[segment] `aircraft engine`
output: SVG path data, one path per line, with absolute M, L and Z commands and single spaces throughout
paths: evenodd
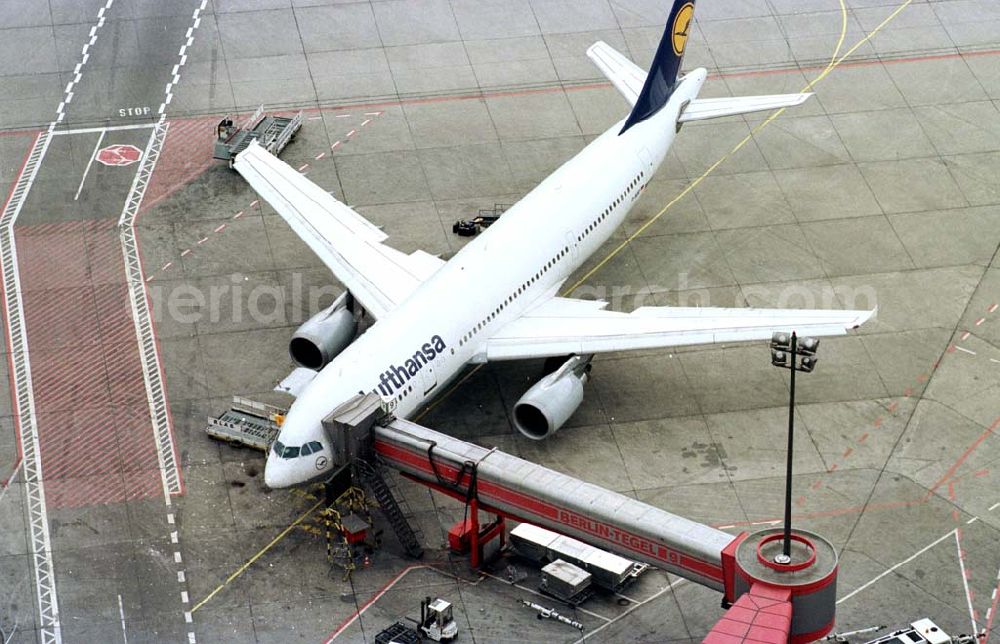
M 568 420 L 581 404 L 583 399 L 583 387 L 589 378 L 591 356 L 573 356 L 564 362 L 558 370 L 545 376 L 522 396 L 514 406 L 514 422 L 516 427 L 523 435 L 534 440 L 541 440 L 553 434 Z
M 314 315 L 296 330 L 289 343 L 289 354 L 296 365 L 319 371 L 354 340 L 357 330 L 357 322 L 349 306 L 349 295 L 346 291 L 328 308 Z

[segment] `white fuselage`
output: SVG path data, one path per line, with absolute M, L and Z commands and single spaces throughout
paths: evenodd
M 284 420 L 278 439 L 283 445 L 300 446 L 313 440 L 322 443 L 323 450 L 304 457 L 279 458 L 270 452 L 264 477 L 271 488 L 298 484 L 329 474 L 330 447 L 320 421 L 355 394 L 375 391 L 395 401 L 397 416 L 406 418 L 444 388 L 467 364 L 485 361 L 485 346 L 495 332 L 527 310 L 553 296 L 570 275 L 614 233 L 664 159 L 676 133 L 678 116 L 685 103 L 696 98 L 707 75 L 703 68 L 685 75 L 664 109 L 619 135 L 624 120 L 613 126 L 537 186 L 415 290 L 400 306 L 386 314 L 334 359 L 301 391 Z

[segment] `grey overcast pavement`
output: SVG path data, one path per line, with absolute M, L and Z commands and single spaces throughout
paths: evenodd
M 324 541 L 297 527 L 209 600 L 192 609 L 313 504 L 304 495 L 263 489 L 263 455 L 218 444 L 203 434 L 206 416 L 224 411 L 233 395 L 287 405 L 271 388 L 291 369 L 285 346 L 309 301 L 291 302 L 291 292 L 329 285 L 327 270 L 234 172 L 210 159 L 215 125 L 225 113 L 305 108 L 305 126 L 282 158 L 384 228 L 397 248 L 452 255 L 465 240 L 451 234 L 452 221 L 518 198 L 628 110 L 584 54 L 600 38 L 645 66 L 664 27 L 667 0 L 51 0 L 0 2 L 0 178 L 6 203 L 0 237 L 7 288 L 0 407 L 0 534 L 0 626 L 16 642 L 50 641 L 56 616 L 64 642 L 321 642 L 366 604 L 337 641 L 372 642 L 375 631 L 416 610 L 424 593 L 454 601 L 462 642 L 573 642 L 579 635 L 516 604 L 530 593 L 493 578 L 479 579 L 445 549 L 447 528 L 464 514 L 461 505 L 401 482 L 429 548 L 422 567 L 412 568 L 392 537 L 350 584 L 326 564 Z M 1000 5 L 994 0 L 915 0 L 880 28 L 903 0 L 848 0 L 841 54 L 862 43 L 816 86 L 813 100 L 772 120 L 582 285 L 578 295 L 606 297 L 624 311 L 641 303 L 879 308 L 878 320 L 848 337 L 823 341 L 817 371 L 798 381 L 796 524 L 829 537 L 840 551 L 839 631 L 929 617 L 951 633 L 992 627 L 1000 554 L 1000 310 Z M 764 344 L 600 357 L 581 409 L 551 441 L 531 443 L 512 430 L 508 409 L 541 372 L 536 362 L 482 368 L 420 421 L 428 426 L 532 460 L 735 533 L 781 517 L 788 375 L 771 367 Z M 706 66 L 706 96 L 798 92 L 834 58 L 844 23 L 839 0 L 700 0 L 684 67 Z M 650 571 L 620 598 L 599 596 L 572 615 L 602 642 L 699 642 L 722 613 L 717 593 Z M 616 240 L 590 266 L 652 218 L 750 134 L 767 115 L 688 125 Z M 218 303 L 166 314 L 171 295 L 192 287 L 220 293 Z M 130 163 L 152 143 L 159 156 Z M 151 127 L 165 113 L 165 140 Z

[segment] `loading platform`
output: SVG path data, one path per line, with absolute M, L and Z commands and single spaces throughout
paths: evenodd
M 206 432 L 209 436 L 233 445 L 244 446 L 267 452 L 271 444 L 277 437 L 285 411 L 281 408 L 234 396 L 231 408 L 218 417 L 209 417 Z
M 292 139 L 302 126 L 303 115 L 301 111 L 290 117 L 265 114 L 263 104 L 243 124 L 236 126 L 228 116 L 221 121 L 217 127 L 213 158 L 228 161 L 231 168 L 236 156 L 256 140 L 270 153 L 277 156 Z

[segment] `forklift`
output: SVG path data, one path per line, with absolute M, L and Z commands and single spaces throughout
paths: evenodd
M 435 642 L 450 641 L 456 639 L 458 628 L 453 616 L 453 608 L 451 603 L 440 598 L 432 599 L 428 595 L 421 603 L 421 614 L 418 629 L 427 638 Z
M 458 628 L 453 616 L 452 604 L 440 598 L 432 599 L 428 596 L 421 602 L 420 617 L 419 621 L 406 617 L 411 621 L 416 623 L 416 631 L 399 620 L 377 634 L 375 640 L 376 644 L 419 644 L 423 637 L 436 642 L 448 642 L 453 640 L 457 637 Z

